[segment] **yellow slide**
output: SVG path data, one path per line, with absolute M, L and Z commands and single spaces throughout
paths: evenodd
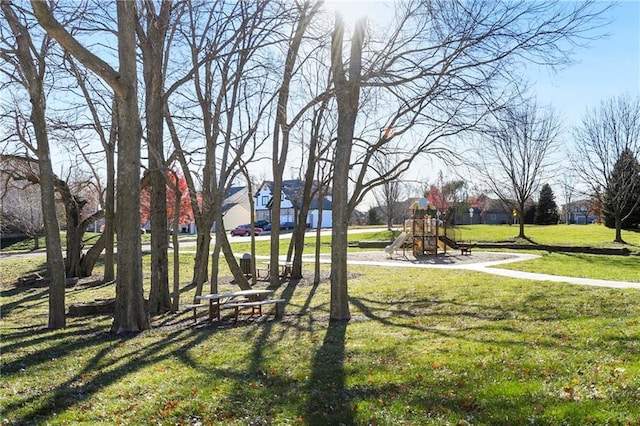
M 396 240 L 390 245 L 385 247 L 385 252 L 388 253 L 392 253 L 400 247 L 405 242 L 409 235 L 405 232 L 402 232 Z

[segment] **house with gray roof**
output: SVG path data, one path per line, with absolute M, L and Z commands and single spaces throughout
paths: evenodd
M 280 223 L 289 222 L 295 222 L 295 217 L 300 208 L 302 202 L 303 182 L 299 179 L 283 181 L 283 187 L 280 195 L 281 199 L 281 206 Z M 324 195 L 321 200 L 317 195 L 311 201 L 306 221 L 307 225 L 313 228 L 319 227 L 328 228 L 332 227 L 332 205 L 330 195 Z M 271 207 L 273 196 L 273 182 L 269 181 L 265 181 L 258 189 L 255 196 L 255 216 L 256 220 L 265 220 L 272 221 L 271 214 Z M 320 207 L 322 207 L 322 216 L 320 219 Z M 326 188 L 326 192 L 330 192 L 330 188 Z M 316 184 L 314 181 L 314 188 Z

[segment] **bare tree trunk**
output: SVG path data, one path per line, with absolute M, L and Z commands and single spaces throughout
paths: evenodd
M 202 294 L 202 288 L 204 283 L 209 279 L 208 266 L 208 259 L 210 250 L 211 238 L 211 230 L 212 223 L 203 216 L 198 224 L 196 247 L 196 251 L 194 263 L 194 269 L 192 281 L 197 283 L 197 287 L 196 294 L 198 295 Z M 200 226 L 206 227 L 206 229 L 199 229 Z
M 615 235 L 614 242 L 619 243 L 625 243 L 624 239 L 623 241 L 621 230 L 622 230 L 622 220 L 621 215 L 618 210 L 615 214 Z M 587 220 L 585 220 L 585 224 L 588 224 Z
M 84 233 L 87 225 L 82 219 L 82 211 L 86 202 L 73 194 L 67 182 L 56 178 L 56 185 L 57 191 L 60 195 L 64 204 L 66 216 L 67 236 L 65 266 L 67 277 L 81 277 L 81 265 Z
M 316 234 L 315 257 L 314 284 L 319 284 L 321 277 L 320 265 L 321 235 L 323 212 L 323 204 L 324 203 L 320 202 L 318 206 L 318 214 Z M 317 164 L 318 172 L 318 197 L 320 201 L 324 198 L 324 190 L 322 181 L 320 177 L 320 171 L 321 167 L 320 163 Z
M 171 299 L 169 294 L 168 273 L 168 251 L 166 168 L 164 156 L 163 121 L 163 99 L 164 69 L 163 62 L 165 50 L 164 46 L 172 4 L 172 1 L 163 1 L 158 15 L 152 7 L 143 7 L 141 19 L 146 21 L 146 35 L 141 24 L 137 28 L 143 55 L 143 70 L 146 92 L 146 119 L 147 141 L 149 152 L 149 171 L 151 183 L 151 285 L 149 300 L 149 310 L 151 314 L 157 314 L 165 312 L 171 309 Z M 174 228 L 174 234 L 178 230 Z
M 64 263 L 61 247 L 61 241 L 55 206 L 55 200 L 53 178 L 53 172 L 49 152 L 48 142 L 46 142 L 46 134 L 44 130 L 38 140 L 39 163 L 40 167 L 43 214 L 45 226 L 45 235 L 48 271 L 51 278 L 49 289 L 49 313 L 48 328 L 57 329 L 66 327 L 65 304 L 65 289 L 66 281 Z M 45 142 L 41 145 L 40 138 L 44 138 Z M 36 134 L 40 133 L 36 129 Z M 36 121 L 40 121 L 39 117 Z M 44 120 L 41 124 L 44 125 Z
M 181 191 L 179 189 L 177 176 L 176 175 L 174 193 L 175 191 L 175 203 L 174 210 L 172 239 L 173 247 L 173 300 L 171 308 L 171 312 L 177 312 L 179 307 L 180 281 L 180 271 L 179 248 L 179 242 L 177 229 L 179 225 L 179 218 L 180 206 L 182 195 Z
M 117 201 L 118 257 L 116 300 L 113 324 L 111 330 L 117 334 L 142 331 L 149 328 L 149 322 L 145 307 L 143 293 L 140 230 L 140 156 L 141 130 L 138 109 L 136 82 L 136 42 L 135 38 L 136 6 L 133 2 L 119 1 L 117 5 L 118 24 L 119 80 L 122 86 L 116 92 L 118 103 L 118 116 L 119 120 Z
M 272 213 L 271 222 L 276 226 L 272 226 L 270 269 L 274 271 L 279 269 L 279 247 L 281 200 L 281 196 L 283 175 L 289 148 L 289 136 L 291 127 L 288 122 L 287 115 L 291 80 L 294 73 L 294 68 L 303 37 L 312 19 L 318 12 L 321 2 L 317 1 L 312 5 L 307 2 L 300 5 L 299 18 L 290 42 L 285 63 L 281 86 L 279 92 L 273 139 L 273 190 Z M 277 274 L 271 274 L 271 283 L 276 286 L 279 278 Z
M 104 282 L 112 282 L 115 278 L 114 234 L 115 216 L 115 159 L 113 147 L 115 146 L 115 137 L 116 131 L 112 127 L 110 139 L 113 139 L 109 145 L 109 149 L 106 150 L 107 178 L 107 182 L 105 200 L 105 224 L 103 233 L 105 236 L 105 253 Z M 114 123 L 113 127 L 117 126 L 116 121 L 114 116 Z M 114 107 L 117 109 L 116 104 L 114 101 Z
M 210 290 L 212 294 L 218 293 L 218 287 L 217 283 L 219 272 L 219 264 L 221 247 L 219 243 L 221 236 L 224 232 L 221 225 L 216 221 L 215 242 L 214 249 L 211 256 L 211 267 Z
M 55 191 L 55 179 L 52 167 L 45 114 L 46 108 L 45 96 L 42 83 L 44 76 L 39 73 L 34 63 L 31 53 L 32 42 L 27 28 L 20 23 L 9 2 L 2 1 L 1 7 L 15 37 L 17 45 L 17 55 L 29 94 L 31 102 L 31 111 L 30 120 L 33 126 L 36 137 L 41 191 L 41 201 L 44 223 L 48 272 L 51 279 L 49 289 L 49 310 L 48 329 L 58 329 L 66 327 L 65 304 L 65 286 L 66 282 L 64 261 L 62 251 L 60 235 L 56 212 Z M 38 61 L 44 61 L 45 57 L 40 57 Z
M 164 172 L 164 160 L 158 156 L 163 157 L 161 147 L 151 148 L 151 140 L 161 136 L 150 136 L 149 123 L 147 121 L 147 130 L 150 150 L 149 163 L 151 178 L 151 275 L 151 286 L 149 298 L 149 310 L 151 314 L 158 314 L 168 311 L 171 307 L 168 283 L 168 241 L 167 218 L 166 187 L 166 182 Z M 177 229 L 173 228 L 176 234 Z
M 79 268 L 79 277 L 88 277 L 92 275 L 94 267 L 100 255 L 104 249 L 107 239 L 107 235 L 103 232 L 98 239 L 93 245 L 81 258 Z
M 524 219 L 525 217 L 525 207 L 523 203 L 521 203 L 518 207 L 516 211 L 519 222 L 519 233 L 518 238 L 526 238 L 525 233 Z
M 216 234 L 216 250 L 219 246 L 223 253 L 236 283 L 243 290 L 247 290 L 251 288 L 236 259 L 226 234 L 218 230 Z M 217 231 L 222 222 L 222 216 L 220 212 L 216 212 L 216 227 Z
M 353 137 L 359 102 L 362 46 L 366 21 L 362 19 L 358 21 L 354 30 L 351 46 L 349 69 L 349 81 L 346 77 L 342 56 L 342 50 L 344 31 L 344 23 L 338 14 L 336 19 L 332 42 L 332 56 L 331 65 L 336 91 L 336 99 L 338 107 L 338 120 L 337 139 L 335 152 L 332 195 L 333 213 L 331 267 L 331 286 L 330 319 L 336 321 L 348 321 L 350 317 L 347 284 L 347 247 L 348 243 L 347 234 L 350 211 L 348 191 Z

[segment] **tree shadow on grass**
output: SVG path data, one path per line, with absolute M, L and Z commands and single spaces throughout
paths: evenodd
M 23 287 L 15 286 L 0 292 L 0 297 L 11 300 L 12 297 L 14 300 L 10 302 L 3 302 L 2 307 L 2 316 L 6 317 L 10 315 L 16 315 L 18 309 L 22 309 L 25 310 L 30 308 L 33 303 L 47 303 L 48 287 Z
M 347 322 L 343 321 L 331 321 L 324 338 L 322 346 L 316 353 L 312 363 L 312 369 L 307 392 L 307 402 L 305 416 L 305 422 L 310 425 L 345 424 L 354 424 L 354 414 L 351 404 L 351 400 L 346 385 L 345 356 L 345 341 Z
M 162 339 L 139 350 L 122 348 L 135 348 L 140 345 L 136 340 L 140 335 L 117 336 L 94 329 L 93 335 L 87 336 L 87 324 L 78 324 L 77 327 L 72 326 L 62 332 L 58 331 L 49 333 L 41 330 L 32 329 L 32 346 L 36 342 L 54 338 L 58 342 L 42 349 L 34 347 L 29 356 L 3 366 L 4 374 L 13 375 L 40 369 L 42 365 L 52 361 L 53 356 L 68 357 L 75 353 L 90 351 L 95 353 L 84 363 L 82 368 L 44 393 L 33 392 L 3 406 L 6 413 L 21 409 L 25 412 L 13 420 L 18 424 L 38 424 L 45 423 L 54 418 L 56 412 L 63 412 L 67 409 L 80 404 L 85 400 L 133 373 L 170 357 L 165 352 L 166 348 L 174 346 L 179 342 L 179 352 L 184 353 L 208 338 L 206 334 L 183 330 L 178 330 L 168 334 Z M 110 360 L 105 364 L 105 358 Z
M 309 317 L 312 301 L 319 284 L 313 283 L 305 300 L 301 305 L 290 307 L 296 311 L 288 313 L 283 321 L 260 320 L 259 328 L 252 327 L 250 318 L 231 323 L 231 327 L 246 327 L 248 336 L 251 340 L 252 349 L 249 356 L 249 364 L 243 373 L 219 370 L 210 372 L 213 376 L 221 375 L 235 381 L 232 392 L 224 399 L 230 403 L 221 404 L 218 408 L 221 412 L 232 417 L 252 418 L 254 424 L 261 424 L 268 421 L 269 413 L 288 406 L 297 406 L 300 414 L 297 420 L 312 424 L 353 424 L 353 414 L 349 412 L 349 403 L 346 397 L 345 382 L 346 375 L 343 366 L 345 356 L 344 339 L 347 323 L 330 324 L 323 345 L 314 357 L 311 376 L 307 383 L 290 376 L 285 370 L 278 370 L 269 364 L 273 349 L 278 350 L 277 343 L 294 333 L 307 333 L 317 328 Z M 304 284 L 304 280 L 281 280 L 277 286 L 268 286 L 272 290 L 279 292 L 278 297 L 285 300 L 282 310 L 286 312 L 299 285 Z M 241 401 L 248 401 L 252 398 L 251 394 L 264 387 L 263 399 L 269 401 L 269 406 L 260 406 L 261 402 L 249 412 Z M 343 401 L 343 405 L 336 411 L 336 401 Z M 282 389 L 274 395 L 266 396 L 274 389 Z M 250 404 L 257 404 L 254 399 Z
M 207 330 L 206 334 L 189 327 L 179 327 L 162 334 L 162 338 L 143 346 L 139 339 L 144 337 L 144 333 L 125 336 L 115 336 L 104 331 L 111 316 L 70 317 L 65 330 L 49 330 L 39 325 L 11 325 L 3 329 L 2 348 L 3 356 L 2 371 L 3 379 L 19 389 L 31 381 L 33 374 L 43 374 L 51 363 L 75 358 L 78 368 L 61 378 L 43 377 L 43 381 L 35 380 L 33 389 L 15 395 L 3 404 L 3 413 L 16 424 L 42 424 L 54 419 L 55 414 L 82 404 L 96 394 L 133 373 L 174 355 L 180 356 L 209 338 L 216 330 Z M 3 307 L 3 317 L 21 315 L 33 315 L 20 311 L 33 309 L 35 305 L 47 304 L 47 290 L 41 288 L 29 290 L 14 288 L 7 291 L 19 296 Z M 166 353 L 166 348 L 178 348 L 171 353 Z M 39 307 L 38 312 L 47 312 Z

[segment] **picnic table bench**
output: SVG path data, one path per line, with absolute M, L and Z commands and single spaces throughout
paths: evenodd
M 470 255 L 472 250 L 471 246 L 469 245 L 460 245 L 459 247 L 461 251 L 461 255 Z
M 261 268 L 256 268 L 256 278 L 262 278 L 265 280 L 269 280 L 270 276 L 270 262 L 264 261 L 265 267 Z M 292 273 L 292 262 L 280 262 L 279 265 L 282 268 L 279 277 L 284 278 L 291 277 Z
M 279 316 L 279 304 L 284 302 L 284 299 L 271 299 L 267 297 L 275 291 L 264 289 L 252 289 L 248 290 L 243 290 L 232 292 L 209 294 L 198 296 L 195 299 L 202 302 L 189 305 L 187 305 L 187 309 L 193 309 L 194 321 L 197 322 L 197 308 L 209 307 L 209 321 L 213 321 L 214 316 L 220 321 L 221 309 L 235 309 L 235 319 L 238 320 L 239 310 L 243 308 L 252 308 L 252 314 L 255 314 L 256 308 L 261 316 L 262 312 L 262 305 L 275 304 L 276 316 Z
M 280 317 L 280 304 L 285 302 L 285 299 L 263 299 L 265 300 L 251 301 L 242 301 L 227 303 L 221 306 L 221 309 L 234 309 L 235 313 L 235 321 L 239 320 L 238 319 L 240 309 L 245 308 L 251 308 L 252 311 L 252 315 L 255 315 L 257 309 L 258 314 L 262 316 L 262 305 L 273 304 L 275 305 L 275 317 Z

